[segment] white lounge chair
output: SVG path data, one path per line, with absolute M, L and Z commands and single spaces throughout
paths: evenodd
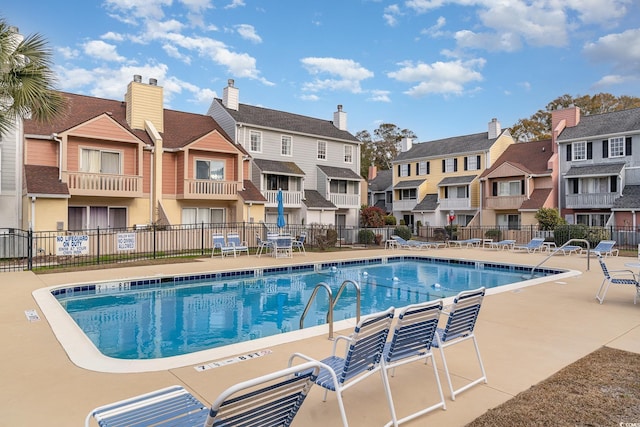
M 460 248 L 464 246 L 468 247 L 479 247 L 482 242 L 482 239 L 478 238 L 469 238 L 471 239 L 461 240 L 449 240 L 448 242 L 449 246 L 454 246 Z
M 512 248 L 513 251 L 527 251 L 528 253 L 532 253 L 537 251 L 541 252 L 545 238 L 532 238 L 530 242 L 524 245 L 514 245 Z
M 613 248 L 617 241 L 613 240 L 601 240 L 592 250 L 591 248 L 591 252 L 597 255 L 601 255 L 605 257 L 610 255 L 613 256 L 618 256 L 619 252 L 618 248 Z M 582 248 L 580 253 L 586 253 L 588 249 Z
M 346 414 L 342 398 L 342 393 L 349 388 L 375 373 L 381 371 L 381 358 L 394 315 L 394 308 L 392 307 L 385 311 L 370 315 L 360 320 L 353 333 L 349 337 L 337 336 L 334 342 L 332 355 L 319 361 L 322 367 L 315 383 L 325 389 L 325 402 L 328 391 L 335 391 L 344 426 L 348 425 Z M 337 355 L 337 346 L 340 341 L 345 341 L 348 347 L 344 357 Z M 289 360 L 290 367 L 294 360 L 298 358 L 309 361 L 315 360 L 301 353 L 294 353 Z
M 475 326 L 477 319 L 485 293 L 485 287 L 473 290 L 460 292 L 455 298 L 452 307 L 447 311 L 442 312 L 448 316 L 445 328 L 438 328 L 434 339 L 433 346 L 439 348 L 451 394 L 451 399 L 454 400 L 456 395 L 482 382 L 487 383 L 486 375 L 474 331 Z M 469 339 L 473 341 L 474 346 L 481 373 L 480 377 L 455 390 L 453 387 L 451 376 L 445 355 L 444 349 L 451 346 L 465 341 Z
M 504 250 L 511 249 L 514 247 L 516 240 L 507 239 L 506 240 L 502 240 L 497 242 L 493 242 L 489 243 L 489 248 L 496 249 L 500 250 L 500 249 Z
M 158 425 L 178 427 L 225 425 L 268 425 L 289 426 L 293 420 L 314 383 L 320 370 L 320 365 L 314 362 L 308 362 L 303 364 L 285 369 L 234 385 L 223 392 L 209 408 L 181 386 L 174 386 L 99 407 L 91 411 L 86 418 L 84 426 L 89 427 L 91 418 L 95 418 L 101 427 L 122 426 L 154 426 Z

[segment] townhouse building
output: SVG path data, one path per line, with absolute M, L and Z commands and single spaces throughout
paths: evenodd
M 21 138 L 22 132 L 22 120 L 15 119 L 11 129 L 6 133 L 0 135 L 0 230 L 17 229 L 21 228 L 22 216 L 22 181 L 23 177 L 22 170 L 22 152 L 23 146 Z M 0 235 L 4 232 L 0 231 Z
M 248 156 L 242 147 L 234 144 L 226 133 L 210 116 L 169 110 L 163 107 L 163 90 L 154 78 L 143 84 L 141 76 L 136 75 L 128 85 L 124 100 L 119 101 L 65 93 L 68 109 L 62 117 L 51 123 L 40 123 L 30 120 L 24 120 L 24 188 L 22 200 L 23 217 L 22 227 L 37 230 L 78 230 L 90 228 L 118 228 L 154 224 L 187 224 L 235 222 L 264 217 L 265 200 L 247 177 L 249 169 Z
M 578 107 L 565 108 L 552 111 L 552 140 L 558 145 L 560 178 L 558 190 L 561 215 L 571 224 L 582 224 L 593 226 L 637 227 L 639 223 L 640 201 L 640 108 L 631 109 L 601 114 L 583 115 Z
M 480 209 L 480 176 L 514 141 L 507 129 L 503 130 L 498 120 L 494 118 L 488 124 L 488 132 L 465 135 L 414 144 L 410 139 L 403 139 L 400 153 L 393 161 L 393 214 L 407 225 L 415 225 L 419 219 L 423 225 L 442 226 L 450 224 L 469 225 L 480 225 L 479 215 Z
M 390 214 L 393 210 L 393 182 L 392 171 L 391 169 L 378 171 L 376 166 L 370 166 L 368 172 L 367 205 L 381 208 L 385 213 Z
M 333 121 L 319 119 L 271 109 L 240 103 L 240 92 L 231 78 L 223 91 L 223 97 L 214 99 L 207 113 L 217 122 L 231 139 L 251 156 L 250 179 L 266 200 L 265 209 L 265 222 L 275 223 L 277 216 L 277 193 L 282 189 L 285 218 L 288 223 L 344 225 L 358 225 L 361 202 L 360 151 L 360 141 L 347 131 L 347 115 L 340 104 L 333 116 Z
M 541 208 L 557 208 L 558 156 L 553 142 L 549 139 L 532 142 L 520 142 L 509 145 L 500 157 L 487 169 L 480 176 L 481 205 L 479 221 L 481 226 L 498 226 L 509 229 L 518 229 L 522 226 L 539 224 L 534 215 Z

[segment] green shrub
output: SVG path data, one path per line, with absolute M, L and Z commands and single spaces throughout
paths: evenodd
M 407 226 L 402 224 L 394 228 L 394 233 L 404 239 L 407 240 L 411 239 L 412 235 L 411 229 Z
M 363 229 L 358 232 L 358 242 L 361 244 L 369 245 L 373 243 L 374 243 L 375 238 L 375 234 L 370 230 Z
M 396 225 L 397 223 L 395 216 L 391 215 L 389 215 L 385 217 L 385 225 Z
M 492 239 L 495 241 L 500 241 L 501 239 L 501 230 L 497 229 L 490 229 L 485 232 L 485 238 Z

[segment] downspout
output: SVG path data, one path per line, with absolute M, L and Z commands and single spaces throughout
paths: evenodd
M 149 224 L 153 224 L 153 201 L 152 203 L 153 197 L 154 185 L 155 181 L 154 176 L 155 170 L 154 163 L 155 147 L 150 145 L 146 145 L 150 152 L 150 169 L 151 175 L 150 179 L 149 210 Z
M 35 225 L 35 210 L 36 196 L 31 196 L 31 218 L 29 226 L 30 230 L 32 230 L 33 232 Z
M 59 170 L 59 178 L 58 176 L 59 181 L 62 181 L 62 157 L 63 159 L 62 152 L 62 142 L 57 133 L 52 133 L 52 139 L 57 142 L 58 142 L 59 156 L 58 162 Z

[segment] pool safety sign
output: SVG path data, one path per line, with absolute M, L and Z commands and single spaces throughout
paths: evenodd
M 56 236 L 56 256 L 89 255 L 89 235 L 70 235 L 68 236 Z
M 199 365 L 194 367 L 196 371 L 203 371 L 236 363 L 261 357 L 272 353 L 272 350 L 268 349 L 265 349 L 243 355 L 237 356 L 229 359 L 216 361 L 203 365 Z
M 134 251 L 136 248 L 136 233 L 117 233 L 117 247 L 118 251 Z

